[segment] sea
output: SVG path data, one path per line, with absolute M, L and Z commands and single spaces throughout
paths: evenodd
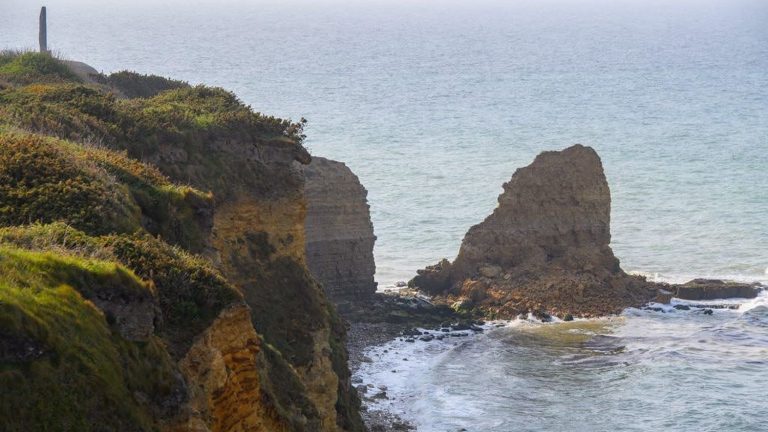
M 768 283 L 768 0 L 176 0 L 47 0 L 49 48 L 62 57 L 83 61 L 106 73 L 126 69 L 225 87 L 259 112 L 308 121 L 306 145 L 313 154 L 344 161 L 366 186 L 376 235 L 377 282 L 382 290 L 413 277 L 417 269 L 456 255 L 465 231 L 494 211 L 503 182 L 542 151 L 561 149 L 575 143 L 592 146 L 600 154 L 612 193 L 612 246 L 624 269 L 659 281 L 682 282 L 697 276 Z M 426 431 L 601 430 L 768 431 L 764 418 L 768 404 L 768 307 L 765 296 L 705 316 L 698 309 L 661 312 L 628 309 L 619 317 L 601 320 L 542 324 L 521 320 L 492 327 L 481 335 L 419 345 L 399 341 L 370 355 L 393 366 L 357 371 L 358 378 L 388 387 L 388 399 L 382 403 Z M 0 0 L 0 48 L 36 49 L 39 2 L 27 0 Z

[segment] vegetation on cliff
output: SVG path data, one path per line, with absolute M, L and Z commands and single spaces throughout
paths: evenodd
M 181 382 L 180 363 L 200 361 L 186 357 L 193 347 L 222 346 L 198 343 L 226 311 L 250 306 L 252 323 L 263 339 L 256 364 L 260 400 L 269 416 L 263 424 L 281 424 L 290 431 L 362 430 L 357 398 L 349 382 L 343 326 L 299 257 L 279 253 L 293 235 L 267 223 L 256 237 L 240 239 L 253 253 L 236 261 L 236 268 L 220 265 L 212 248 L 228 257 L 230 244 L 215 244 L 215 210 L 243 199 L 254 201 L 257 214 L 268 214 L 272 203 L 282 199 L 302 216 L 301 181 L 291 167 L 293 160 L 310 160 L 303 146 L 303 122 L 296 123 L 256 113 L 225 90 L 130 73 L 114 74 L 86 84 L 49 54 L 7 53 L 0 56 L 0 276 L 0 379 L 4 388 L 19 387 L 19 391 L 0 396 L 0 412 L 6 419 L 19 409 L 18 422 L 8 424 L 9 430 L 153 430 L 182 422 L 188 397 L 207 383 Z M 329 413 L 319 405 L 318 392 L 307 387 L 324 381 L 321 373 L 335 376 L 327 401 L 336 412 L 329 427 Z M 207 403 L 238 403 L 214 394 Z M 204 424 L 230 424 L 231 419 L 220 422 L 202 418 Z M 211 415 L 230 412 L 210 406 Z
M 0 386 L 6 390 L 0 400 L 0 415 L 3 419 L 3 431 L 53 430 L 74 431 L 105 430 L 152 430 L 153 410 L 173 395 L 177 384 L 171 360 L 156 337 L 144 342 L 131 342 L 124 339 L 110 326 L 102 311 L 87 299 L 97 295 L 95 291 L 108 292 L 114 295 L 129 295 L 151 291 L 149 286 L 124 267 L 111 262 L 72 257 L 53 252 L 31 252 L 3 246 L 0 250 L 0 344 Z M 136 394 L 144 395 L 137 400 Z
M 98 75 L 93 77 L 96 82 L 100 83 L 116 90 L 123 96 L 129 98 L 146 98 L 151 97 L 168 90 L 189 87 L 189 84 L 185 82 L 162 77 L 155 75 L 147 75 L 129 71 L 121 71 L 107 75 Z
M 175 185 L 153 168 L 118 153 L 33 134 L 0 132 L 0 225 L 19 225 L 35 222 L 65 222 L 90 234 L 133 233 L 143 228 L 155 235 L 193 251 L 199 251 L 204 248 L 212 220 L 212 196 L 189 187 Z

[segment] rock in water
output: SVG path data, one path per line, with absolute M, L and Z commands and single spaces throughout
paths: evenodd
M 373 251 L 375 239 L 367 199 L 367 192 L 355 174 L 343 163 L 319 157 L 313 157 L 312 161 L 304 170 L 306 180 L 305 191 L 307 202 L 306 231 L 306 246 L 307 264 L 314 277 L 322 283 L 328 296 L 335 301 L 370 298 L 375 292 L 377 287 L 374 281 L 375 265 Z
M 487 312 L 500 317 L 513 317 L 520 313 L 539 310 L 558 315 L 566 313 L 582 316 L 592 316 L 617 313 L 626 307 L 643 305 L 654 297 L 657 288 L 642 278 L 630 276 L 623 272 L 610 247 L 610 193 L 599 156 L 592 148 L 577 144 L 562 151 L 540 153 L 531 165 L 517 170 L 510 181 L 505 184 L 496 210 L 481 223 L 472 227 L 465 236 L 457 258 L 453 263 L 445 261 L 420 271 L 410 283 L 429 293 L 455 301 L 460 298 L 470 299 Z
M 759 285 L 733 282 L 726 282 L 721 280 L 709 279 L 694 279 L 684 284 L 671 286 L 676 290 L 676 297 L 688 300 L 707 300 L 733 298 L 755 298 L 760 290 Z

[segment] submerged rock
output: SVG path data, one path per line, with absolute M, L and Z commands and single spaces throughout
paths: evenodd
M 452 263 L 446 260 L 420 271 L 409 284 L 451 302 L 471 298 L 474 304 L 498 317 L 511 317 L 532 311 L 589 316 L 617 313 L 626 307 L 642 305 L 656 296 L 656 286 L 639 277 L 626 275 L 610 247 L 610 193 L 599 156 L 592 148 L 575 145 L 562 151 L 543 152 L 530 165 L 517 170 L 498 199 L 499 203 L 493 214 L 467 232 L 456 260 Z

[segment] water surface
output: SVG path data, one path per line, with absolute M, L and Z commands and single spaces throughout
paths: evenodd
M 464 232 L 492 211 L 503 182 L 542 150 L 560 149 L 577 142 L 595 147 L 602 157 L 613 195 L 613 246 L 625 269 L 671 277 L 726 276 L 749 280 L 766 278 L 768 227 L 764 222 L 768 207 L 768 3 L 763 0 L 626 0 L 456 1 L 444 0 L 330 1 L 141 1 L 48 0 L 49 45 L 64 56 L 84 61 L 103 71 L 129 69 L 222 86 L 234 91 L 257 110 L 290 118 L 309 118 L 308 145 L 313 153 L 345 161 L 367 186 L 378 243 L 375 251 L 381 287 L 412 277 L 416 269 L 456 254 Z M 0 47 L 35 47 L 38 4 L 24 0 L 0 1 Z
M 364 363 L 356 375 L 363 383 L 386 387 L 388 399 L 371 404 L 370 409 L 387 409 L 398 413 L 418 426 L 419 431 L 438 432 L 466 430 L 475 432 L 542 431 L 766 431 L 765 409 L 768 404 L 765 390 L 768 385 L 768 294 L 747 303 L 738 310 L 715 310 L 713 315 L 706 315 L 700 310 L 680 311 L 667 307 L 666 313 L 629 309 L 619 318 L 546 324 L 523 321 L 514 321 L 480 335 L 437 342 L 394 342 L 368 351 L 374 363 Z

